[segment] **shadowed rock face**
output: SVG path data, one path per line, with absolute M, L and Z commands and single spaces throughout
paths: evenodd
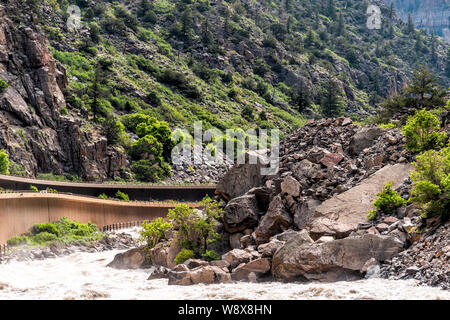
M 394 0 L 395 7 L 397 10 L 399 16 L 402 20 L 407 21 L 408 13 L 410 13 L 417 28 L 425 29 L 442 37 L 450 44 L 450 2 L 447 0 L 423 0 L 419 1 L 413 0 Z M 386 0 L 386 2 L 390 4 L 393 0 Z

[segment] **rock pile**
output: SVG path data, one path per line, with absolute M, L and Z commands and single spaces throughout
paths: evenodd
M 164 180 L 163 184 L 181 184 L 185 183 L 194 184 L 215 184 L 219 182 L 226 173 L 233 165 L 233 161 L 224 159 L 221 163 L 214 161 L 208 161 L 205 156 L 200 162 L 194 156 L 194 159 L 187 159 L 183 157 L 179 159 L 179 164 L 172 164 L 171 168 L 172 170 L 172 176 Z
M 424 285 L 439 286 L 446 290 L 450 290 L 450 222 L 433 229 L 423 236 L 421 240 L 415 243 L 409 248 L 387 262 L 381 269 L 381 276 L 386 278 L 397 279 L 417 279 L 419 283 Z
M 406 163 L 412 161 L 412 155 L 403 148 L 405 141 L 401 132 L 396 129 L 383 129 L 375 126 L 363 127 L 352 123 L 350 119 L 342 117 L 337 119 L 324 119 L 317 121 L 310 120 L 305 126 L 289 135 L 282 144 L 280 150 L 280 168 L 278 177 L 271 181 L 280 183 L 280 179 L 292 175 L 300 184 L 302 188 L 301 196 L 309 196 L 322 201 L 351 188 L 381 168 L 388 164 Z
M 351 280 L 380 275 L 380 270 L 392 276 L 411 265 L 409 254 L 417 255 L 430 264 L 433 271 L 423 271 L 425 279 L 435 279 L 428 283 L 446 281 L 447 250 L 438 243 L 446 241 L 441 234 L 427 240 L 436 244 L 430 252 L 419 253 L 423 246 L 417 227 L 425 222 L 419 217 L 419 210 L 414 204 L 399 208 L 391 215 L 381 215 L 371 222 L 366 216 L 378 194 L 388 182 L 393 181 L 393 186 L 404 199 L 408 199 L 411 186 L 409 174 L 412 155 L 403 150 L 404 138 L 398 130 L 387 130 L 376 127 L 361 127 L 353 124 L 348 118 L 312 120 L 303 128 L 288 137 L 281 145 L 281 165 L 278 173 L 268 177 L 259 175 L 259 169 L 266 164 L 262 160 L 253 165 L 247 164 L 234 166 L 219 183 L 216 192 L 225 200 L 223 226 L 231 251 L 225 252 L 219 262 L 188 261 L 182 265 L 175 265 L 173 259 L 179 249 L 168 242 L 162 242 L 152 249 L 152 264 L 158 267 L 148 279 L 169 278 L 169 284 L 185 285 L 234 281 L 261 281 L 274 278 L 282 281 L 303 280 L 335 281 L 340 280 Z M 412 244 L 415 251 L 405 251 L 405 258 L 400 253 Z M 391 264 L 392 270 L 382 266 L 386 263 Z

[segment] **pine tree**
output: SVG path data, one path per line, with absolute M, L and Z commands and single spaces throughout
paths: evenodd
M 420 69 L 415 71 L 410 84 L 405 88 L 404 93 L 408 98 L 412 98 L 410 105 L 414 106 L 415 108 L 432 107 L 430 108 L 439 107 L 445 105 L 446 101 L 445 99 L 446 91 L 438 85 L 437 77 L 432 74 L 428 68 L 424 67 Z
M 336 8 L 334 2 L 334 0 L 328 0 L 327 9 L 327 14 L 331 19 L 335 20 L 337 16 L 336 12 Z
M 409 12 L 408 16 L 407 31 L 408 35 L 409 34 L 413 33 L 415 29 L 414 22 L 413 22 L 411 14 Z
M 183 34 L 185 37 L 189 37 L 190 34 L 193 26 L 193 20 L 192 9 L 189 7 L 187 7 L 182 14 L 180 19 L 181 21 L 181 30 Z
M 450 77 L 450 47 L 447 51 L 447 54 L 445 58 L 445 61 L 447 77 Z
M 438 57 L 437 58 L 436 45 L 436 38 L 433 31 L 432 35 L 431 44 L 431 60 L 434 64 L 436 62 Z
M 340 91 L 338 84 L 330 78 L 324 89 L 321 103 L 322 111 L 325 117 L 334 117 L 340 115 L 342 107 L 342 101 L 340 97 L 339 91 Z
M 345 23 L 344 18 L 342 13 L 339 13 L 338 20 L 337 31 L 337 35 L 339 36 L 343 36 L 345 33 Z
M 390 6 L 389 13 L 388 15 L 390 20 L 392 20 L 394 18 L 395 14 L 395 5 L 393 0 L 392 0 Z
M 112 66 L 112 62 L 109 60 L 104 58 L 100 58 L 97 62 L 95 70 L 94 77 L 90 91 L 91 101 L 91 110 L 93 114 L 93 118 L 94 122 L 97 120 L 97 116 L 103 111 L 100 107 L 100 98 L 104 96 L 105 94 L 104 90 L 102 86 L 107 80 L 107 76 L 110 71 L 110 67 Z

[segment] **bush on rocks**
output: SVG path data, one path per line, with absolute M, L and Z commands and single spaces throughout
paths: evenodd
M 186 260 L 195 258 L 195 255 L 194 251 L 186 249 L 182 249 L 177 255 L 174 261 L 176 265 L 184 263 Z
M 442 147 L 447 136 L 446 132 L 439 132 L 441 124 L 437 117 L 430 111 L 424 109 L 416 112 L 414 116 L 410 117 L 402 130 L 403 133 L 407 139 L 406 148 L 414 152 L 420 152 L 434 149 L 438 149 Z
M 450 211 L 450 146 L 439 151 L 430 150 L 418 156 L 414 165 L 417 170 L 411 173 L 411 179 L 414 184 L 412 192 L 412 200 L 420 205 L 425 217 L 428 215 L 432 216 L 436 215 L 448 218 Z
M 383 187 L 383 191 L 377 194 L 378 198 L 373 203 L 374 207 L 386 214 L 391 214 L 398 208 L 406 204 L 406 202 L 396 191 L 392 189 L 392 182 L 390 182 Z
M 145 221 L 142 225 L 142 229 L 140 233 L 141 240 L 146 242 L 148 248 L 150 249 L 154 247 L 164 236 L 165 231 L 171 229 L 174 225 L 160 217 L 159 217 L 150 222 Z

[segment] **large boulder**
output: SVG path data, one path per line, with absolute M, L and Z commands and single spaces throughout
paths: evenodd
M 289 213 L 285 208 L 283 201 L 278 194 L 272 201 L 266 214 L 264 215 L 254 233 L 255 242 L 258 245 L 269 241 L 270 237 L 271 237 L 289 228 L 292 222 L 292 219 Z
M 313 216 L 316 208 L 321 204 L 321 201 L 313 199 L 309 199 L 295 205 L 294 214 L 293 221 L 294 219 L 294 224 L 299 230 L 303 229 Z
M 286 176 L 281 183 L 281 191 L 286 194 L 287 194 L 293 197 L 297 197 L 300 195 L 301 187 L 300 183 L 294 178 L 291 176 Z
M 226 205 L 224 214 L 223 219 L 224 226 L 226 231 L 230 233 L 234 233 L 243 231 L 246 229 L 255 227 L 257 225 L 259 216 L 259 211 L 256 196 L 253 194 L 247 194 L 233 199 Z
M 311 243 L 307 239 L 303 239 L 299 236 L 291 239 L 280 249 L 275 253 L 272 263 L 272 272 L 273 276 L 280 280 L 289 281 L 301 279 L 331 281 L 350 280 L 360 279 L 363 275 L 361 271 L 365 265 L 369 260 L 374 259 L 378 262 L 382 262 L 390 259 L 401 251 L 403 247 L 401 242 L 393 237 L 368 234 L 357 237 L 352 237 L 321 243 Z
M 261 277 L 265 275 L 269 272 L 271 268 L 270 261 L 268 258 L 261 258 L 249 262 L 245 264 L 243 263 L 233 270 L 231 274 L 231 278 L 236 281 L 248 280 L 251 273 L 257 278 Z
M 409 177 L 409 171 L 413 167 L 405 164 L 397 164 L 395 165 L 389 165 L 381 169 L 368 178 L 363 180 L 361 184 L 341 194 L 335 196 L 325 201 L 319 206 L 315 210 L 314 216 L 308 224 L 312 237 L 316 239 L 324 235 L 333 236 L 337 238 L 344 238 L 357 229 L 358 224 L 367 220 L 366 216 L 369 210 L 374 208 L 372 204 L 377 197 L 377 193 L 381 192 L 384 185 L 390 181 L 394 181 L 393 188 L 400 186 L 403 181 Z
M 293 175 L 300 183 L 305 179 L 310 178 L 314 178 L 320 170 L 320 165 L 313 163 L 306 159 L 304 159 L 299 162 L 297 162 L 292 166 L 291 170 L 293 174 Z
M 212 266 L 203 266 L 190 270 L 172 270 L 168 272 L 167 276 L 169 280 L 168 285 L 186 285 L 205 284 L 222 283 L 226 283 L 231 282 L 231 275 L 220 267 Z
M 222 259 L 229 263 L 230 267 L 233 268 L 237 267 L 240 264 L 249 262 L 252 258 L 252 254 L 245 250 L 241 249 L 234 249 L 226 253 L 222 258 Z
M 151 265 L 149 260 L 147 257 L 147 251 L 146 247 L 140 247 L 138 248 L 134 248 L 125 252 L 117 254 L 114 258 L 113 261 L 108 264 L 107 267 L 111 267 L 117 269 L 136 269 L 147 268 Z
M 152 265 L 157 266 L 162 266 L 168 268 L 172 268 L 176 266 L 174 260 L 177 254 L 182 250 L 176 241 L 172 240 L 172 241 L 158 243 L 155 247 L 150 250 L 150 257 Z
M 352 154 L 357 155 L 361 153 L 365 149 L 370 147 L 375 144 L 378 138 L 383 135 L 384 131 L 382 128 L 376 127 L 364 127 L 357 132 L 352 138 L 350 142 L 350 146 L 349 149 Z
M 224 176 L 217 185 L 215 193 L 220 195 L 227 200 L 229 200 L 243 195 L 252 188 L 261 186 L 263 183 L 264 172 L 262 172 L 262 169 L 266 168 L 269 160 L 256 152 L 247 152 L 245 155 L 245 164 L 237 164 L 230 170 Z

